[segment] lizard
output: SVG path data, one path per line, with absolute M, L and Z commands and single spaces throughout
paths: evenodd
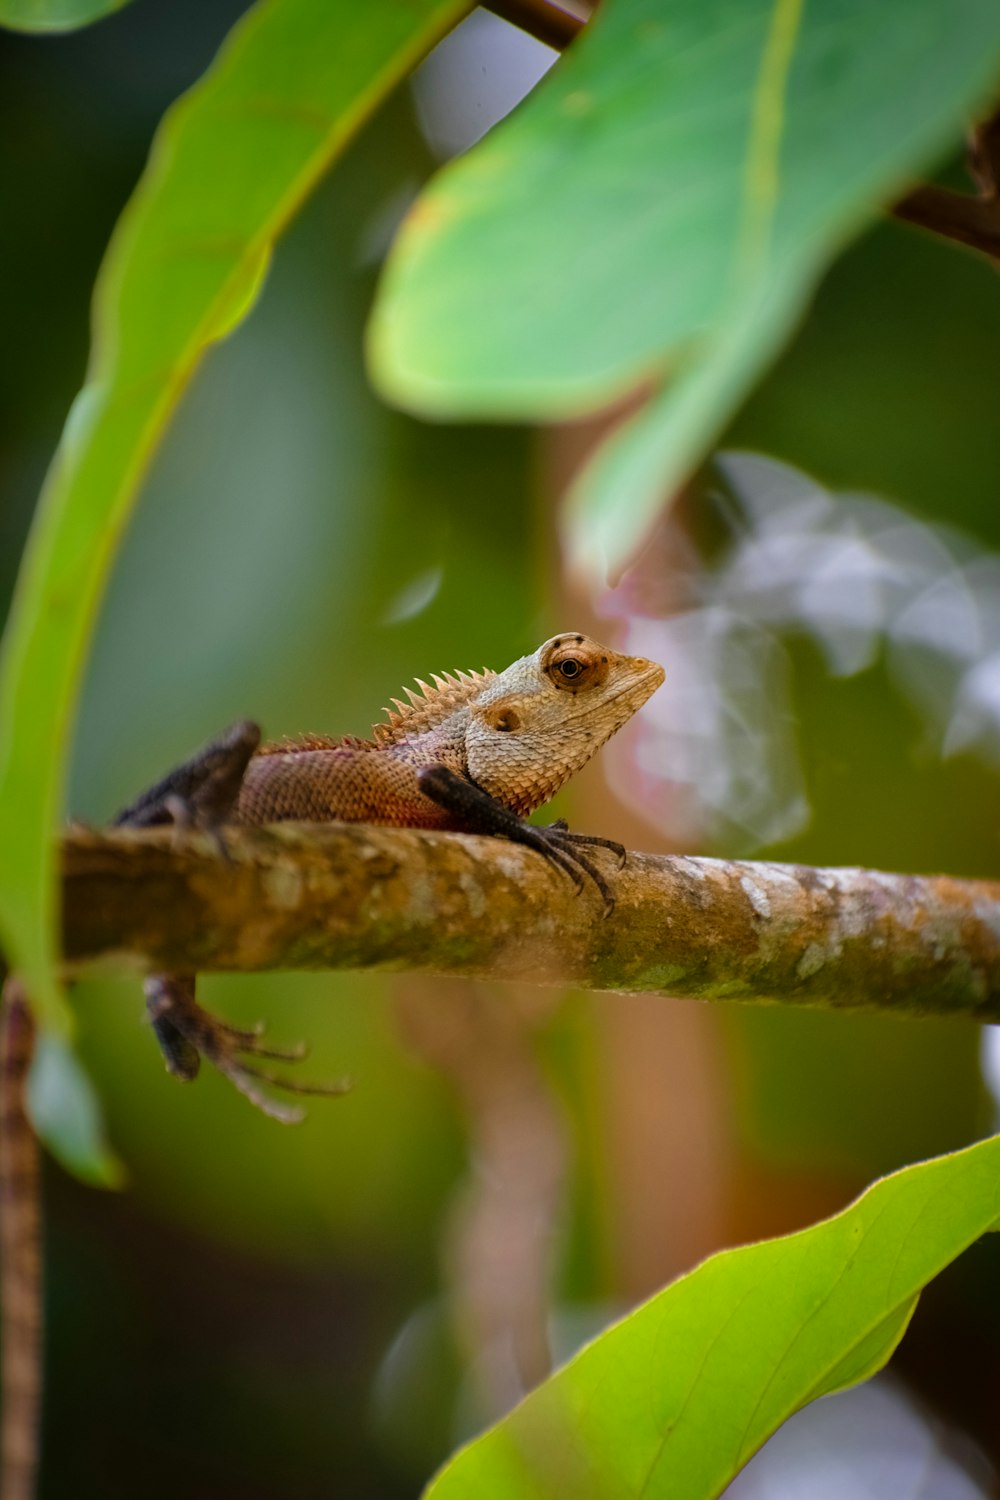
M 643 658 L 619 654 L 577 632 L 562 632 L 501 672 L 450 672 L 406 690 L 367 739 L 314 735 L 262 744 L 258 725 L 248 719 L 232 725 L 120 811 L 114 823 L 138 828 L 169 824 L 208 831 L 226 856 L 225 826 L 286 820 L 353 821 L 498 835 L 531 847 L 580 889 L 589 879 L 610 914 L 615 895 L 591 853 L 603 848 L 624 861 L 625 849 L 612 840 L 571 832 L 562 820 L 545 827 L 526 822 L 640 708 L 665 679 L 662 667 Z M 31 1015 L 20 982 L 8 976 L 0 1012 L 0 1164 L 5 1185 L 0 1210 L 3 1312 L 9 1334 L 3 1349 L 4 1404 L 0 1483 L 4 1500 L 33 1494 L 40 1393 L 39 1349 L 41 1333 L 38 1152 L 24 1103 L 32 1043 Z M 256 1059 L 299 1060 L 304 1049 L 278 1050 L 266 1045 L 260 1030 L 241 1030 L 211 1015 L 197 1003 L 194 975 L 157 975 L 144 980 L 147 1007 L 169 1071 L 184 1081 L 196 1077 L 203 1057 L 216 1066 L 252 1103 L 280 1121 L 294 1122 L 302 1113 L 266 1095 L 261 1083 L 304 1094 L 340 1094 L 344 1084 L 304 1083 L 268 1072 Z
M 662 666 L 643 658 L 618 653 L 581 633 L 564 630 L 502 671 L 460 671 L 417 681 L 418 691 L 405 689 L 407 702 L 395 697 L 368 739 L 314 735 L 262 743 L 259 726 L 250 720 L 236 722 L 122 810 L 114 823 L 140 828 L 171 823 L 211 832 L 225 855 L 224 826 L 229 823 L 256 825 L 283 820 L 357 822 L 495 835 L 526 845 L 572 881 L 578 892 L 589 880 L 610 914 L 615 904 L 611 886 L 594 858 L 595 849 L 609 850 L 624 864 L 625 849 L 612 840 L 571 832 L 563 820 L 542 827 L 526 821 L 640 708 L 665 679 Z M 196 1001 L 194 975 L 156 975 L 144 980 L 147 1008 L 169 1071 L 182 1080 L 194 1079 L 204 1056 L 255 1105 L 281 1121 L 300 1120 L 301 1111 L 274 1100 L 259 1087 L 263 1083 L 299 1093 L 341 1093 L 346 1084 L 303 1083 L 268 1071 L 257 1060 L 300 1060 L 304 1049 L 280 1050 L 265 1044 L 261 1030 L 240 1030 L 210 1015 Z

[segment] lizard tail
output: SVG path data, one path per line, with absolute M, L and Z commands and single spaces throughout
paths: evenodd
M 42 1272 L 40 1241 L 41 1208 L 39 1146 L 26 1111 L 26 1081 L 34 1044 L 34 1025 L 21 982 L 12 976 L 7 979 L 0 1005 L 0 1313 L 2 1317 L 2 1347 L 0 1351 L 0 1385 L 2 1389 L 2 1419 L 0 1423 L 0 1494 L 4 1500 L 31 1500 L 35 1493 L 41 1396 Z

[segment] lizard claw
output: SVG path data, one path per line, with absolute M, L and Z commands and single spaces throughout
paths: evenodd
M 170 1073 L 188 1082 L 196 1076 L 204 1056 L 252 1103 L 264 1113 L 283 1123 L 299 1123 L 304 1117 L 304 1110 L 272 1099 L 258 1084 L 265 1084 L 299 1094 L 333 1096 L 347 1092 L 352 1086 L 347 1078 L 327 1083 L 302 1082 L 261 1068 L 247 1058 L 295 1062 L 307 1056 L 305 1044 L 283 1049 L 263 1045 L 264 1027 L 237 1028 L 208 1013 L 195 999 L 193 976 L 156 976 L 149 977 L 144 985 L 148 1009 Z
M 276 1048 L 262 1045 L 266 1032 L 266 1023 L 258 1022 L 248 1029 L 240 1029 L 213 1017 L 209 1017 L 219 1029 L 223 1030 L 240 1051 L 247 1051 L 258 1057 L 274 1060 L 294 1062 L 304 1060 L 309 1054 L 308 1043 L 301 1042 L 287 1048 Z
M 466 830 L 499 835 L 534 849 L 571 879 L 578 892 L 583 888 L 585 874 L 593 882 L 604 900 L 606 916 L 614 910 L 615 899 L 605 878 L 589 856 L 583 852 L 583 847 L 603 847 L 612 850 L 623 863 L 626 850 L 615 841 L 570 832 L 564 820 L 545 826 L 532 825 L 497 801 L 472 781 L 443 765 L 435 765 L 418 771 L 418 784 L 425 797 L 457 816 Z
M 542 831 L 553 831 L 566 836 L 569 841 L 576 845 L 586 845 L 605 848 L 611 851 L 617 856 L 619 869 L 623 869 L 627 862 L 627 850 L 620 842 L 602 837 L 591 835 L 571 832 L 565 819 L 560 819 L 549 825 L 543 825 Z
M 256 1107 L 266 1115 L 282 1123 L 293 1124 L 302 1123 L 306 1113 L 300 1106 L 288 1105 L 272 1098 L 258 1087 L 259 1082 L 300 1094 L 334 1096 L 348 1092 L 352 1086 L 347 1078 L 328 1083 L 305 1083 L 292 1080 L 230 1057 L 216 1057 L 211 1059 L 222 1074 Z M 273 1054 L 261 1053 L 266 1057 Z
M 607 881 L 592 859 L 579 846 L 595 846 L 608 847 L 620 854 L 624 853 L 622 846 L 598 837 L 571 833 L 563 819 L 554 824 L 540 827 L 533 830 L 542 836 L 542 844 L 537 846 L 542 855 L 570 875 L 579 891 L 583 883 L 582 870 L 596 887 L 603 900 L 605 918 L 615 909 L 615 897 Z
M 591 858 L 582 852 L 582 847 L 597 847 L 610 849 L 618 857 L 619 868 L 623 868 L 627 857 L 625 848 L 618 842 L 601 837 L 571 832 L 565 820 L 561 819 L 552 824 L 539 827 L 536 831 L 543 835 L 550 847 L 542 852 L 551 859 L 553 851 L 558 851 L 564 861 L 570 861 L 588 874 L 604 901 L 604 916 L 608 918 L 615 909 L 616 899 L 609 885 Z

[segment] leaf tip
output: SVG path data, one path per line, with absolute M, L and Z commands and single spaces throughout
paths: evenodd
M 64 1038 L 44 1031 L 39 1037 L 28 1080 L 27 1101 L 30 1118 L 39 1137 L 60 1163 L 72 1174 L 90 1185 L 113 1189 L 122 1187 L 127 1179 L 124 1165 L 108 1144 L 98 1095 L 82 1064 Z

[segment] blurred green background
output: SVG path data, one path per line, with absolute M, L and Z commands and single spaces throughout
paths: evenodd
M 543 997 L 339 974 L 204 981 L 203 999 L 236 1020 L 267 1017 L 277 1040 L 310 1039 L 316 1076 L 353 1075 L 356 1091 L 288 1131 L 261 1117 L 214 1075 L 184 1090 L 163 1073 L 133 980 L 87 981 L 75 991 L 83 1047 L 131 1181 L 120 1197 L 93 1193 L 48 1169 L 49 1360 L 44 1496 L 411 1496 L 437 1463 L 517 1386 L 503 1372 L 504 1321 L 540 1319 L 532 1298 L 551 1267 L 556 1352 L 717 1245 L 788 1229 L 837 1208 L 878 1172 L 971 1141 L 992 1122 L 974 1027 L 592 997 Z M 264 295 L 246 325 L 207 359 L 164 445 L 114 573 L 80 713 L 68 812 L 98 822 L 228 720 L 251 713 L 272 733 L 365 730 L 398 686 L 432 670 L 504 665 L 552 632 L 602 614 L 560 578 L 550 471 L 561 435 L 423 425 L 380 407 L 368 390 L 360 358 L 362 328 L 393 219 L 435 166 L 404 88 L 356 143 L 279 246 Z M 242 6 L 234 0 L 144 1 L 88 31 L 55 40 L 0 35 L 2 324 L 8 353 L 0 368 L 0 595 L 6 603 L 39 484 L 86 361 L 89 292 L 110 230 L 137 177 L 161 110 L 200 73 Z M 995 273 L 969 256 L 888 224 L 873 231 L 833 269 L 794 345 L 738 418 L 724 445 L 762 449 L 839 488 L 880 493 L 920 520 L 963 528 L 977 547 L 1000 549 L 1000 438 L 994 373 L 1000 318 Z M 805 630 L 785 632 L 795 742 L 811 815 L 797 835 L 757 856 L 987 875 L 997 869 L 1000 775 L 977 747 L 944 760 L 879 655 L 863 672 L 835 677 Z M 1000 1256 L 991 1240 L 972 1251 L 928 1292 L 895 1365 L 926 1402 L 1000 1459 L 997 1429 Z M 672 836 L 621 808 L 595 773 L 565 807 L 584 826 L 664 849 Z M 525 1202 L 490 1194 L 490 1170 L 528 1183 Z M 712 502 L 692 496 L 674 523 L 696 533 Z M 550 1215 L 535 1246 L 516 1230 L 542 1204 Z

